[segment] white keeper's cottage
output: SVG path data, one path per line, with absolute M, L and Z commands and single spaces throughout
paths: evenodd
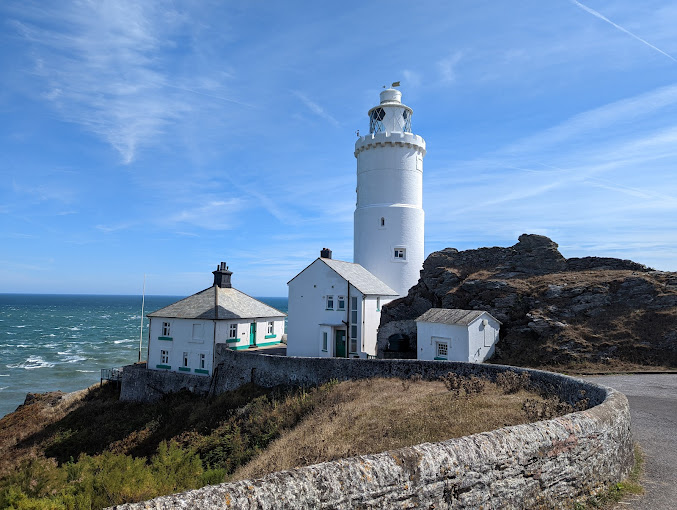
M 496 344 L 499 338 L 500 322 L 486 311 L 454 309 L 431 308 L 416 319 L 417 333 L 417 359 L 422 360 L 437 360 L 471 362 L 482 362 L 493 355 Z
M 284 313 L 231 287 L 231 272 L 223 261 L 214 273 L 213 286 L 147 315 L 150 319 L 147 368 L 152 369 L 204 375 L 211 375 L 214 365 L 214 345 L 226 343 L 229 348 L 239 350 L 281 343 L 284 332 Z
M 321 252 L 321 257 L 317 259 L 289 282 L 289 310 L 288 338 L 294 338 L 287 346 L 287 355 L 313 357 L 364 357 L 376 355 L 376 335 L 380 320 L 380 307 L 397 297 L 397 293 L 360 265 L 331 259 L 331 250 L 324 248 Z
M 354 155 L 357 161 L 356 209 L 354 215 L 354 263 L 332 260 L 330 250 L 323 249 L 323 255 L 289 282 L 288 356 L 303 356 L 365 357 L 376 354 L 376 337 L 380 321 L 381 306 L 395 298 L 407 295 L 409 289 L 418 282 L 424 259 L 424 213 L 422 205 L 422 174 L 426 145 L 422 137 L 412 132 L 412 109 L 401 102 L 401 92 L 393 87 L 380 92 L 380 103 L 369 110 L 369 134 L 359 137 L 355 144 Z

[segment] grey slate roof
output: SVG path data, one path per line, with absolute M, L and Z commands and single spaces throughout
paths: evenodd
M 319 259 L 326 264 L 344 279 L 349 282 L 364 295 L 397 296 L 399 294 L 359 264 L 324 258 Z
M 233 288 L 221 288 L 213 286 L 147 315 L 149 317 L 158 317 L 192 319 L 212 319 L 225 320 L 273 317 L 286 317 L 284 313 Z M 218 318 L 215 312 L 215 304 L 218 303 Z
M 486 311 L 476 310 L 431 308 L 416 319 L 417 322 L 423 322 L 440 323 L 452 325 L 469 325 L 485 313 L 501 324 L 501 322 L 496 319 Z

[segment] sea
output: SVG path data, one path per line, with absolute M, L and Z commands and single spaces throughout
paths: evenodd
M 100 369 L 124 366 L 138 361 L 140 349 L 142 361 L 147 357 L 148 321 L 145 315 L 170 304 L 186 296 L 145 296 L 143 330 L 141 335 L 141 318 L 142 296 L 122 295 L 57 295 L 35 294 L 0 294 L 0 417 L 14 411 L 25 399 L 26 394 L 60 390 L 66 392 L 82 389 L 100 381 Z M 286 313 L 288 302 L 287 297 L 259 297 L 258 299 Z

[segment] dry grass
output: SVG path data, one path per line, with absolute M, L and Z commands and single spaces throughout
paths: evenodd
M 17 450 L 14 447 L 26 439 L 41 432 L 48 426 L 60 420 L 81 403 L 82 399 L 86 396 L 88 388 L 70 393 L 54 392 L 33 395 L 33 400 L 26 405 L 21 406 L 14 412 L 7 415 L 0 420 L 0 459 L 0 477 L 5 474 L 25 459 L 37 456 L 37 448 L 25 448 Z
M 455 396 L 441 381 L 405 381 L 380 378 L 339 383 L 328 392 L 312 413 L 293 429 L 285 433 L 257 457 L 234 473 L 233 480 L 259 477 L 267 473 L 352 456 L 380 452 L 426 442 L 439 441 L 503 427 L 530 422 L 522 406 L 527 399 L 544 401 L 539 395 L 522 390 L 509 394 L 488 381 L 480 394 Z

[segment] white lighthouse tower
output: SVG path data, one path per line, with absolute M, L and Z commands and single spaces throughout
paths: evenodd
M 380 92 L 380 104 L 369 110 L 370 134 L 359 138 L 355 145 L 355 156 L 357 160 L 357 200 L 354 218 L 354 262 L 362 266 L 402 296 L 418 281 L 424 258 L 424 212 L 422 206 L 422 162 L 426 151 L 424 138 L 412 133 L 411 126 L 412 109 L 401 103 L 401 91 L 391 88 Z

